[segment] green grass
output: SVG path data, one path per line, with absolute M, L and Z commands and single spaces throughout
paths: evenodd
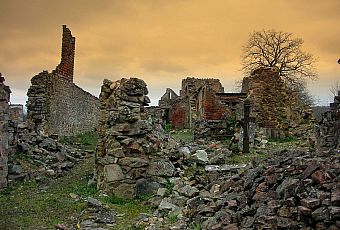
M 82 164 L 77 165 L 72 171 L 65 176 L 48 182 L 47 184 L 43 183 L 38 183 L 34 181 L 27 181 L 12 187 L 7 188 L 0 193 L 0 226 L 4 229 L 53 229 L 54 225 L 63 223 L 68 224 L 74 223 L 74 222 L 78 215 L 85 206 L 84 201 L 76 201 L 71 198 L 69 194 L 77 191 L 79 184 L 84 185 L 87 183 L 87 179 L 85 175 L 91 171 L 93 166 L 92 161 L 94 160 L 89 158 Z
M 94 132 L 88 132 L 74 136 L 65 136 L 60 139 L 60 142 L 64 144 L 72 145 L 79 144 L 86 148 L 86 149 L 90 149 L 95 150 L 98 140 L 98 135 L 97 133 L 93 131 Z
M 268 156 L 268 154 L 266 153 L 245 153 L 247 154 L 239 153 L 233 153 L 227 158 L 226 163 L 229 164 L 236 164 L 245 163 L 249 163 L 255 158 L 267 158 Z
M 123 217 L 116 217 L 116 225 L 115 229 L 127 229 L 132 226 L 137 217 L 142 213 L 151 213 L 149 207 L 143 204 L 143 200 L 148 199 L 148 197 L 144 197 L 134 200 L 125 200 L 112 197 L 108 198 L 104 196 L 97 190 L 96 185 L 87 185 L 89 177 L 95 168 L 94 157 L 90 157 L 79 163 L 62 177 L 56 179 L 44 178 L 38 182 L 34 181 L 28 181 L 0 190 L 0 229 L 54 229 L 55 224 L 62 224 L 75 227 L 82 211 L 86 206 L 85 198 L 92 197 L 101 201 L 110 207 Z M 62 139 L 65 144 L 72 144 L 79 143 L 79 147 L 83 149 L 90 149 L 94 150 L 97 142 L 97 133 L 88 133 L 72 137 L 66 137 Z M 71 198 L 70 193 L 77 194 L 81 199 L 75 199 Z M 19 160 L 30 163 L 24 154 Z M 138 229 L 134 227 L 129 229 Z
M 175 140 L 179 142 L 190 143 L 193 141 L 194 137 L 193 132 L 190 130 L 182 129 L 184 130 L 177 130 L 170 133 L 170 134 Z
M 176 223 L 179 219 L 178 215 L 174 214 L 173 215 L 169 215 L 168 218 L 168 219 L 170 223 L 171 224 L 172 224 Z
M 272 142 L 277 142 L 281 143 L 294 142 L 298 141 L 298 138 L 294 136 L 285 136 L 287 137 L 277 138 L 271 138 L 267 141 Z

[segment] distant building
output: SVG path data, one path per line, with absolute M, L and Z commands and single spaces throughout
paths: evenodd
M 10 104 L 9 107 L 10 116 L 10 120 L 15 121 L 22 122 L 24 120 L 23 105 L 21 104 Z

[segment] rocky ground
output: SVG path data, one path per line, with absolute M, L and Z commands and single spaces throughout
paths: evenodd
M 134 200 L 126 200 L 102 194 L 92 184 L 90 175 L 93 168 L 93 160 L 91 150 L 85 151 L 75 147 L 66 147 L 50 138 L 40 139 L 29 138 L 19 143 L 20 157 L 12 159 L 10 168 L 12 176 L 17 179 L 34 179 L 34 184 L 13 187 L 0 194 L 2 226 L 25 226 L 17 229 L 157 229 L 340 229 L 340 150 L 317 151 L 306 148 L 297 141 L 283 143 L 271 142 L 263 149 L 253 149 L 251 154 L 236 154 L 229 151 L 227 142 L 207 142 L 203 140 L 192 142 L 190 136 L 185 133 L 174 133 L 174 137 L 183 141 L 176 151 L 172 151 L 168 156 L 173 165 L 173 177 L 168 178 L 164 186 L 158 189 L 157 195 L 141 197 Z M 13 206 L 22 209 L 19 216 L 30 215 L 33 222 L 44 212 L 57 217 L 49 221 L 42 220 L 41 224 L 31 223 L 13 214 Z M 65 216 L 59 215 L 67 210 L 73 210 Z M 23 194 L 32 196 L 32 202 L 27 202 L 28 197 Z M 15 225 L 17 219 L 26 223 Z M 27 170 L 27 165 L 34 169 Z M 34 213 L 40 213 L 37 217 Z

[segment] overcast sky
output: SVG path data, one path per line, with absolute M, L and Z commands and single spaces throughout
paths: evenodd
M 97 1 L 91 0 L 0 0 L 0 71 L 6 78 L 6 84 L 10 86 L 12 91 L 12 103 L 25 103 L 27 90 L 30 85 L 30 78 L 44 70 L 52 71 L 60 61 L 62 25 L 67 24 L 76 40 L 75 74 L 74 80 L 77 85 L 97 96 L 104 78 L 115 80 L 124 77 L 140 77 L 147 83 L 152 104 L 155 104 L 168 86 L 176 91 L 180 89 L 181 79 L 190 76 L 220 79 L 227 93 L 235 90 L 235 81 L 240 80 L 244 77 L 240 64 L 242 48 L 251 32 L 266 29 L 273 29 L 291 33 L 304 40 L 303 50 L 312 53 L 318 60 L 316 65 L 320 80 L 309 84 L 309 89 L 320 104 L 327 105 L 331 100 L 330 87 L 340 80 L 340 65 L 336 63 L 340 56 L 340 0 L 244 0 L 240 1 L 236 0 L 132 0 L 103 0 Z

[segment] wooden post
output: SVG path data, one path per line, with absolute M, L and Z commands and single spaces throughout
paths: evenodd
M 245 153 L 249 153 L 249 127 L 250 109 L 251 105 L 250 104 L 250 100 L 248 99 L 247 98 L 244 102 L 244 111 L 243 128 L 243 148 L 242 152 Z

